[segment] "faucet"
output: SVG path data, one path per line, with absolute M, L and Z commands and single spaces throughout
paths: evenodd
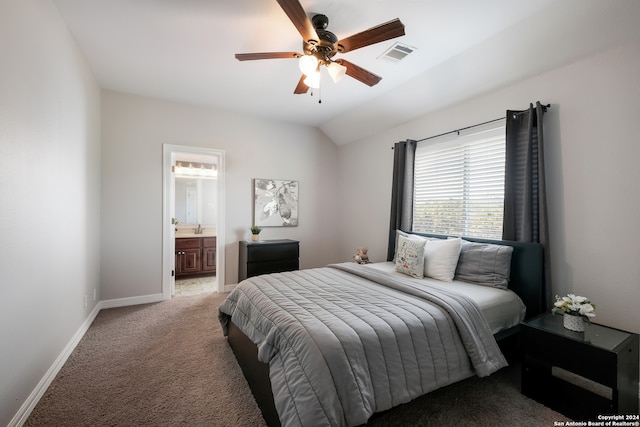
M 194 233 L 197 234 L 202 234 L 203 232 L 200 224 L 197 224 L 197 227 L 198 228 L 194 229 Z

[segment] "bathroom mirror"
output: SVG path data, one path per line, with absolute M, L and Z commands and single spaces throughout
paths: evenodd
M 199 225 L 212 227 L 216 225 L 217 198 L 217 179 L 211 178 L 175 177 L 175 216 L 181 225 Z

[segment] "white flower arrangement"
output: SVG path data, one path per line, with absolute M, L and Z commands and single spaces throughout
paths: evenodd
M 556 301 L 552 310 L 554 312 L 562 311 L 565 313 L 576 316 L 582 316 L 588 319 L 595 317 L 595 304 L 585 297 L 574 295 L 576 294 L 569 294 L 561 298 L 556 295 Z

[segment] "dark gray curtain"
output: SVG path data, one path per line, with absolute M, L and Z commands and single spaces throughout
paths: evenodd
M 399 142 L 394 145 L 394 156 L 392 190 L 389 242 L 388 249 L 388 260 L 392 259 L 395 246 L 395 230 L 399 229 L 406 231 L 410 231 L 412 224 L 413 196 L 414 161 L 416 146 L 416 141 L 412 140 L 408 140 Z
M 550 288 L 548 230 L 545 177 L 543 141 L 543 116 L 546 108 L 537 102 L 535 108 L 531 103 L 528 110 L 520 111 L 514 111 L 508 110 L 506 114 L 506 153 L 503 240 L 507 240 L 539 243 L 543 245 L 545 257 L 545 277 L 546 299 L 545 303 L 548 307 L 551 301 Z

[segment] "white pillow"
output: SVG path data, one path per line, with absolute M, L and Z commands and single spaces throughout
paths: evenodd
M 424 251 L 426 240 L 418 236 L 408 236 L 398 235 L 397 248 L 396 246 L 395 269 L 397 271 L 418 278 L 423 278 L 424 270 Z
M 450 239 L 428 240 L 424 248 L 424 276 L 447 282 L 451 282 L 454 277 L 460 253 L 462 240 L 461 238 L 450 238 Z

